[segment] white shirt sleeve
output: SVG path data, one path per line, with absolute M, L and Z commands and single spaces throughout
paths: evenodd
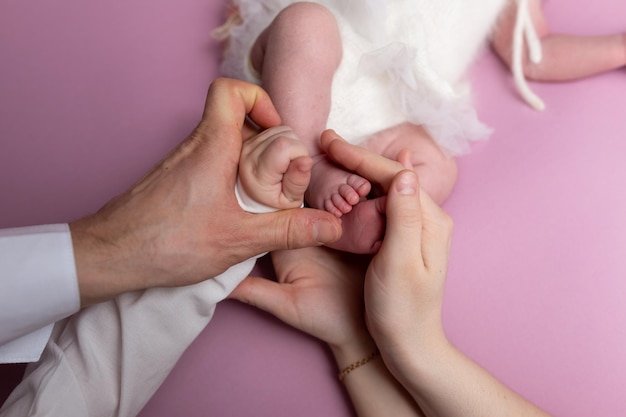
M 211 320 L 218 302 L 224 299 L 252 270 L 256 261 L 253 257 L 233 266 L 218 276 L 193 285 L 170 288 L 154 288 L 122 294 L 114 299 L 82 309 L 79 313 L 57 323 L 39 361 L 27 368 L 27 375 L 0 409 L 2 417 L 21 417 L 32 414 L 32 410 L 44 410 L 56 416 L 108 416 L 125 417 L 137 415 L 168 375 L 184 352 Z M 236 192 L 239 199 L 249 202 L 241 205 L 244 210 L 255 211 L 256 203 L 239 188 Z
M 80 297 L 70 230 L 68 224 L 57 224 L 0 230 L 0 363 L 37 362 L 49 338 L 53 323 L 78 311 L 80 307 Z

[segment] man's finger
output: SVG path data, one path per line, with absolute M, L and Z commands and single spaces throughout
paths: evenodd
M 206 159 L 205 151 L 214 156 L 219 154 L 219 160 L 229 167 L 234 167 L 233 160 L 238 162 L 243 139 L 253 132 L 249 121 L 251 120 L 262 129 L 275 126 L 280 124 L 280 118 L 267 93 L 258 86 L 242 81 L 224 78 L 217 78 L 211 85 L 208 92 L 202 119 L 199 124 L 187 140 L 181 151 L 197 153 L 199 158 Z M 210 140 L 211 146 L 205 146 Z
M 234 128 L 240 135 L 247 116 L 262 129 L 280 125 L 280 117 L 267 93 L 260 86 L 237 80 L 225 78 L 217 78 L 211 85 L 208 92 L 203 115 L 203 121 L 210 126 L 226 126 Z

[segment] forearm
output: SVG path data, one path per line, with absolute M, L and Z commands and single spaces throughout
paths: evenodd
M 391 374 L 388 370 L 380 355 L 376 355 L 370 361 L 348 373 L 342 380 L 356 412 L 359 417 L 376 417 L 387 415 L 401 417 L 416 416 L 423 417 L 424 415 L 417 404 L 404 388 Z M 340 371 L 361 359 L 369 357 L 372 353 L 377 352 L 374 342 L 369 339 L 351 346 L 331 347 L 334 356 Z
M 426 416 L 436 417 L 486 417 L 545 416 L 549 415 L 507 387 L 444 339 L 443 341 L 433 345 L 429 352 L 420 351 L 412 354 L 410 363 L 405 363 L 403 369 L 394 372 L 404 386 L 418 403 Z

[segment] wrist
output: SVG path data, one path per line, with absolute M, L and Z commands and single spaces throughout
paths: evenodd
M 378 350 L 376 344 L 372 338 L 367 333 L 341 344 L 328 344 L 335 359 L 337 366 L 340 371 L 348 367 L 358 361 L 368 357 Z
M 441 331 L 425 333 L 429 337 L 421 337 L 420 340 L 412 340 L 400 342 L 394 344 L 390 343 L 380 345 L 380 352 L 392 375 L 405 386 L 422 386 L 427 385 L 431 378 L 439 372 L 443 364 L 453 362 L 452 358 L 456 349 L 447 338 L 442 329 Z
M 123 284 L 131 281 L 127 279 L 130 272 L 124 265 L 123 258 L 115 255 L 116 245 L 106 239 L 101 238 L 97 232 L 92 217 L 88 217 L 76 221 L 69 224 L 72 239 L 81 303 L 83 307 L 110 299 L 126 291 L 130 291 L 135 288 L 123 288 Z

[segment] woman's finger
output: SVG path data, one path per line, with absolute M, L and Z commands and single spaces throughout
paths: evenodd
M 344 140 L 335 132 L 331 130 L 326 130 L 321 137 L 321 149 L 335 162 L 349 171 L 355 172 L 365 178 L 380 185 L 386 193 L 396 174 L 404 169 L 403 165 L 399 162 L 391 160 L 370 151 L 364 148 L 350 144 Z

